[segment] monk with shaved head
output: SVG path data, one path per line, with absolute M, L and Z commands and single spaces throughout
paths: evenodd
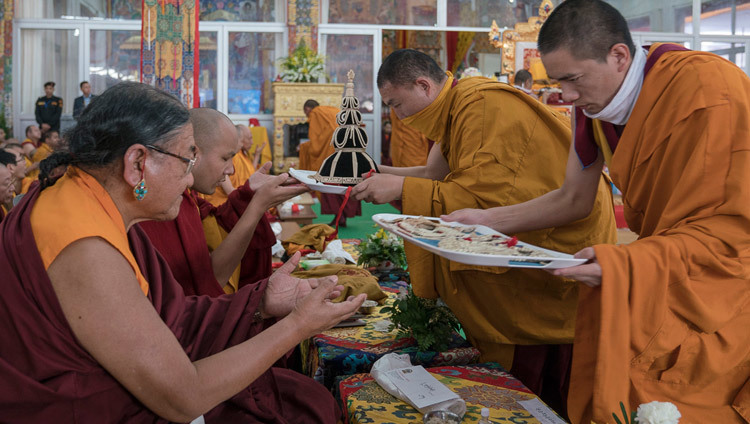
M 233 159 L 238 150 L 238 137 L 234 124 L 223 114 L 208 107 L 190 110 L 190 122 L 193 127 L 195 141 L 201 154 L 192 171 L 194 179 L 192 187 L 184 192 L 178 218 L 172 221 L 140 223 L 157 248 L 167 260 L 173 273 L 187 294 L 204 294 L 214 296 L 235 292 L 240 286 L 256 282 L 271 275 L 271 258 L 270 247 L 277 241 L 264 214 L 267 209 L 306 190 L 305 186 L 290 184 L 297 181 L 285 175 L 268 176 L 268 166 L 263 167 L 237 190 L 233 191 L 226 202 L 217 208 L 199 196 L 213 194 L 219 184 L 234 172 Z

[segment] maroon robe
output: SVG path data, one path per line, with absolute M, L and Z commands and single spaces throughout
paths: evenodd
M 0 341 L 0 421 L 4 423 L 94 423 L 117 422 L 140 423 L 166 423 L 143 405 L 91 357 L 79 343 L 68 325 L 44 267 L 30 224 L 30 213 L 40 191 L 36 185 L 0 226 Z M 265 327 L 252 319 L 266 288 L 267 280 L 240 290 L 234 294 L 213 298 L 206 296 L 185 296 L 164 260 L 141 229 L 134 225 L 129 234 L 130 246 L 143 274 L 149 282 L 149 299 L 157 312 L 181 344 L 192 361 L 201 359 L 244 341 L 259 333 Z M 340 412 L 333 398 L 322 385 L 293 371 L 272 368 L 255 380 L 249 387 L 205 414 L 206 423 L 287 423 L 291 422 L 334 423 L 340 418 Z
M 219 296 L 225 294 L 221 286 L 216 280 L 210 254 L 201 220 L 213 214 L 222 228 L 229 233 L 246 209 L 254 194 L 247 183 L 231 193 L 228 200 L 217 208 L 193 192 L 186 191 L 183 196 L 178 217 L 171 221 L 149 221 L 138 224 L 147 234 L 158 251 L 164 256 L 176 279 L 183 287 L 186 295 L 200 295 Z M 270 276 L 272 272 L 272 257 L 270 248 L 277 241 L 267 219 L 264 215 L 258 224 L 248 247 L 241 261 L 239 287 L 254 283 Z

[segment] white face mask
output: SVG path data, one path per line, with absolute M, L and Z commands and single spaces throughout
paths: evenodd
M 597 119 L 617 125 L 622 125 L 626 123 L 632 111 L 636 101 L 640 93 L 643 82 L 644 72 L 644 68 L 647 57 L 646 51 L 643 48 L 637 47 L 629 70 L 620 88 L 615 96 L 609 104 L 597 114 L 589 114 L 584 111 L 584 114 L 591 119 Z

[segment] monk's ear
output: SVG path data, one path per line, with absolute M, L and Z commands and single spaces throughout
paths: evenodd
M 434 84 L 430 79 L 426 77 L 420 76 L 415 81 L 415 85 L 417 89 L 423 91 L 429 95 L 430 94 L 432 89 L 433 89 Z
M 609 56 L 609 60 L 614 63 L 618 72 L 627 72 L 627 71 L 632 60 L 632 57 L 629 48 L 623 43 L 617 43 L 610 48 Z
M 129 185 L 134 186 L 143 178 L 147 148 L 140 144 L 132 144 L 126 151 L 123 157 L 123 177 Z

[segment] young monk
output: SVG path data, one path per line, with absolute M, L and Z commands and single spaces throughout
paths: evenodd
M 503 208 L 454 212 L 449 218 L 465 222 L 484 223 L 507 233 L 563 224 L 586 215 L 591 208 L 599 172 L 607 162 L 614 182 L 622 192 L 628 227 L 639 234 L 639 240 L 627 245 L 593 245 L 576 254 L 589 263 L 555 272 L 583 282 L 578 312 L 569 406 L 573 422 L 608 422 L 622 401 L 631 408 L 653 400 L 670 401 L 678 407 L 685 423 L 750 423 L 750 290 L 750 189 L 750 80 L 739 67 L 715 55 L 670 44 L 656 44 L 647 49 L 634 46 L 625 18 L 614 8 L 601 0 L 567 0 L 555 9 L 539 32 L 539 50 L 548 75 L 561 83 L 564 99 L 576 105 L 576 139 L 568 157 L 566 178 L 563 186 L 529 202 Z
M 177 280 L 188 294 L 217 296 L 225 293 L 233 293 L 241 286 L 257 282 L 271 275 L 271 246 L 277 241 L 265 216 L 266 209 L 307 190 L 303 184 L 287 185 L 297 181 L 285 174 L 273 177 L 267 174 L 270 164 L 251 176 L 217 209 L 199 196 L 213 194 L 220 183 L 232 175 L 237 151 L 237 133 L 234 125 L 224 114 L 209 108 L 196 108 L 190 110 L 190 120 L 193 127 L 195 141 L 202 154 L 201 161 L 194 166 L 192 188 L 184 193 L 177 220 L 169 221 L 152 221 L 139 224 L 147 233 L 156 247 L 164 256 Z
M 185 296 L 163 259 L 135 223 L 150 219 L 174 220 L 179 210 L 183 192 L 193 183 L 192 168 L 199 157 L 187 110 L 172 96 L 140 83 L 120 83 L 94 98 L 70 134 L 69 150 L 55 153 L 42 163 L 41 180 L 45 188 L 35 185 L 0 227 L 0 304 L 0 402 L 3 422 L 62 422 L 91 423 L 131 421 L 155 423 L 188 422 L 204 414 L 207 423 L 294 422 L 336 423 L 341 416 L 332 395 L 317 382 L 290 371 L 270 368 L 277 359 L 301 341 L 351 315 L 363 301 L 365 295 L 335 304 L 326 300 L 341 292 L 334 279 L 298 280 L 288 275 L 296 265 L 297 256 L 266 281 L 224 297 Z M 47 179 L 49 170 L 68 164 L 68 172 L 55 183 Z M 265 320 L 272 317 L 280 320 L 269 327 Z

